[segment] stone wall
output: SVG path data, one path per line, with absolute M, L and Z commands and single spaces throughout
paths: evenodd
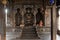
M 47 27 L 51 27 L 51 8 L 50 7 L 46 7 L 45 14 L 45 26 Z

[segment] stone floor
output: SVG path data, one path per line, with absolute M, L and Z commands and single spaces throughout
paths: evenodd
M 20 37 L 20 32 L 18 36 L 17 34 L 19 33 L 15 34 L 16 33 L 11 34 L 7 33 L 6 38 L 6 40 L 51 40 L 51 38 L 50 34 L 39 35 L 40 37 L 40 39 L 19 39 L 15 37 Z M 58 35 L 56 35 L 56 40 L 60 40 L 60 36 Z
M 23 39 L 18 39 L 17 37 L 19 37 L 20 35 L 16 35 L 15 33 L 13 36 L 12 34 L 8 34 L 8 35 L 6 35 L 6 40 L 23 40 Z M 45 35 L 40 35 L 40 39 L 29 39 L 29 40 L 50 40 L 50 35 L 49 34 L 45 34 Z M 24 40 L 26 40 L 25 38 Z M 28 39 L 27 40 L 28 40 Z
M 21 32 L 16 32 L 18 33 L 14 32 L 6 32 L 6 40 L 50 40 L 51 38 L 50 33 L 42 34 L 39 35 L 40 39 L 18 39 L 20 38 L 17 38 L 21 36 Z
M 9 32 L 6 32 L 6 40 L 51 40 L 51 36 L 50 32 L 48 32 L 42 33 L 38 35 L 40 38 L 41 39 L 22 39 L 18 38 L 21 37 L 22 31 L 17 32 L 13 30 L 16 30 L 14 29 L 13 28 L 11 32 L 7 31 Z M 60 36 L 58 35 L 56 35 L 56 40 L 60 40 Z M 10 30 L 11 30 L 11 29 L 10 28 Z

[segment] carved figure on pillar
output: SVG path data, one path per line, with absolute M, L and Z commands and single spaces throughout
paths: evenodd
M 33 10 L 29 7 L 27 8 L 26 9 L 26 13 L 24 15 L 24 22 L 25 26 L 33 26 L 34 22 L 34 16 L 32 12 L 31 14 L 31 10 Z
M 38 24 L 41 28 L 44 24 L 44 14 L 43 14 L 41 9 L 40 8 L 36 9 L 38 10 L 38 13 L 36 15 L 36 24 Z
M 22 15 L 20 14 L 20 10 L 21 9 L 17 8 L 17 13 L 15 15 L 15 24 L 16 28 L 19 28 L 22 21 Z
M 21 38 L 24 39 L 25 38 L 26 39 L 30 39 L 39 38 L 37 34 L 35 26 L 33 26 L 34 22 L 34 16 L 32 12 L 31 13 L 32 9 L 29 7 L 27 8 L 26 9 L 26 13 L 24 15 L 24 21 L 25 27 L 23 29 Z

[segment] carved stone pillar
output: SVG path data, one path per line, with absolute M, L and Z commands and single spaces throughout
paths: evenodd
M 18 7 L 17 12 L 15 15 L 15 24 L 16 28 L 20 28 L 20 25 L 22 21 L 22 15 L 19 13 L 20 9 Z
M 34 22 L 34 16 L 32 12 L 31 14 L 31 10 L 33 9 L 30 8 L 26 8 L 26 13 L 24 15 L 24 22 L 25 26 L 33 26 Z

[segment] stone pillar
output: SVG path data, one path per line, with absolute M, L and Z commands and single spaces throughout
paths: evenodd
M 53 40 L 57 40 L 56 39 L 57 28 L 56 24 L 57 25 L 56 13 L 56 5 L 53 5 L 53 31 L 52 29 L 53 33 Z

